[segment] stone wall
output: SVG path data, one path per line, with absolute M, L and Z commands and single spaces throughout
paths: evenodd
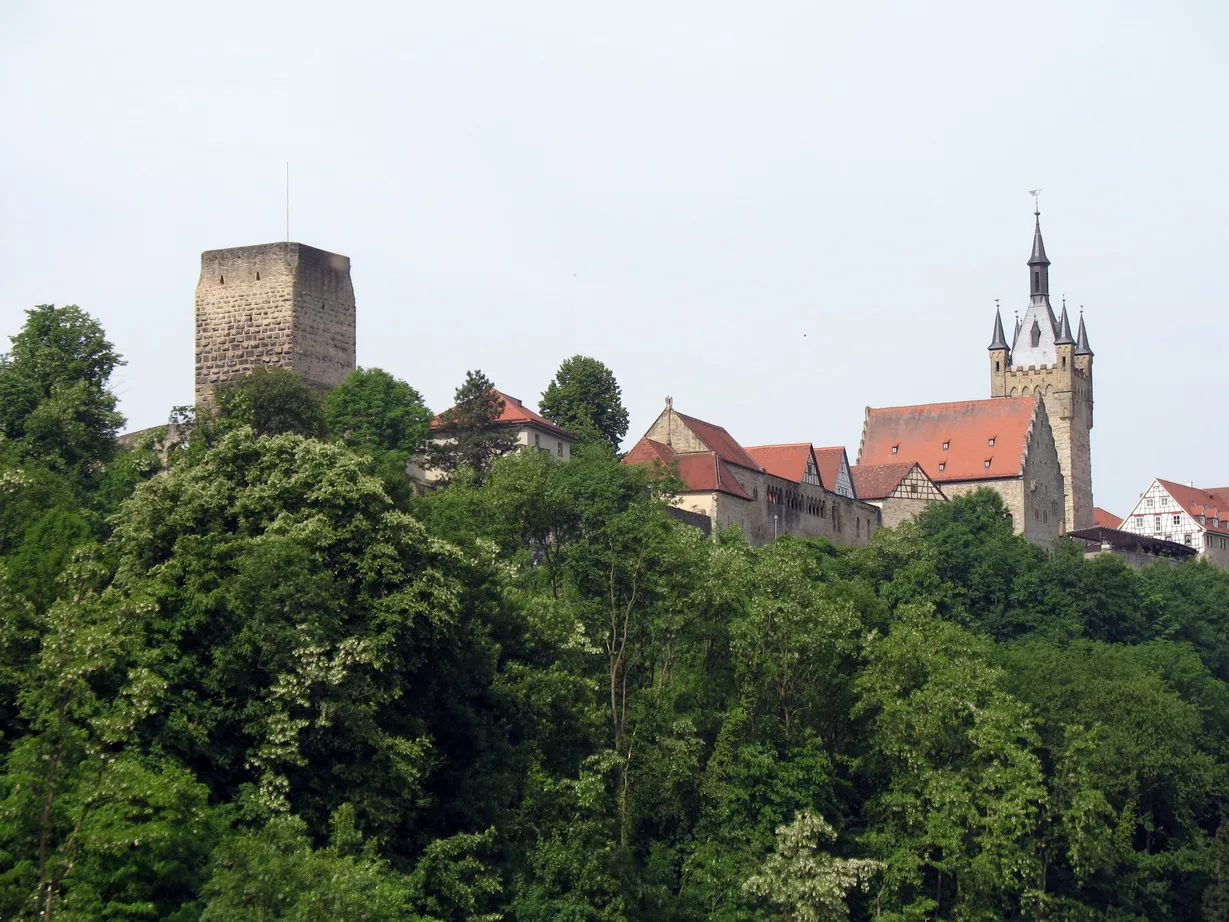
M 196 402 L 207 403 L 215 386 L 265 364 L 290 369 L 323 391 L 336 386 L 355 368 L 355 304 L 348 257 L 289 242 L 203 252 L 196 296 Z
M 867 501 L 881 510 L 881 527 L 894 527 L 906 521 L 915 521 L 918 515 L 933 502 L 941 500 L 893 495 L 883 500 Z
M 1093 498 L 1090 433 L 1093 424 L 1092 371 L 1090 356 L 1074 356 L 1072 345 L 1061 345 L 1057 347 L 1057 362 L 1053 365 L 1011 367 L 1004 350 L 991 350 L 991 397 L 1042 396 L 1051 426 L 1067 493 L 1065 499 L 1065 531 L 1089 527 L 1093 524 Z
M 791 481 L 730 464 L 729 468 L 751 499 L 747 500 L 720 492 L 683 494 L 674 501 L 679 508 L 709 516 L 718 528 L 738 527 L 753 546 L 762 546 L 780 535 L 790 534 L 801 538 L 823 537 L 838 545 L 864 546 L 880 526 L 880 511 L 875 506 L 833 493 L 819 486 Z

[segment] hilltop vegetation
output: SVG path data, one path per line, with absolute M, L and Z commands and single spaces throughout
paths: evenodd
M 1136 571 L 1065 544 L 1049 555 L 1013 536 L 997 494 L 986 491 L 930 508 L 917 523 L 878 532 L 871 546 L 854 550 L 787 538 L 755 551 L 733 533 L 707 539 L 668 516 L 671 481 L 617 462 L 610 408 L 568 465 L 531 451 L 498 458 L 478 477 L 461 464 L 447 488 L 416 498 L 397 479 L 431 419 L 415 390 L 380 371 L 362 372 L 324 406 L 271 373 L 229 389 L 221 418 L 197 423 L 190 444 L 163 461 L 145 444 L 116 451 L 117 414 L 106 380 L 120 361 L 94 322 L 76 308 L 37 308 L 0 367 L 0 918 L 28 920 L 504 920 L 585 922 L 882 919 L 1229 920 L 1229 576 L 1201 563 Z M 570 425 L 585 404 L 560 383 L 555 395 Z

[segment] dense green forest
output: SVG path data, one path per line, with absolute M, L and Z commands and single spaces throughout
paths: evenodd
M 287 373 L 262 372 L 220 390 L 214 416 L 177 413 L 181 444 L 159 453 L 152 439 L 121 449 L 110 376 L 121 360 L 96 322 L 78 308 L 36 307 L 0 364 L 0 920 L 502 920 L 580 922 L 882 919 L 1229 920 L 1229 576 L 1201 563 L 1132 571 L 1108 555 L 1088 562 L 1073 544 L 1046 553 L 1013 536 L 997 494 L 986 491 L 930 508 L 917 523 L 880 531 L 869 548 L 784 538 L 755 551 L 735 533 L 707 538 L 669 517 L 670 473 L 618 464 L 617 384 L 594 397 L 579 376 L 606 370 L 574 360 L 552 385 L 550 406 L 579 429 L 590 407 L 590 436 L 567 465 L 533 451 L 493 457 L 481 450 L 482 406 L 469 419 L 466 450 L 447 487 L 415 497 L 402 473 L 432 418 L 411 386 L 380 370 L 360 370 L 322 402 Z M 459 391 L 459 408 L 490 391 L 477 372 Z

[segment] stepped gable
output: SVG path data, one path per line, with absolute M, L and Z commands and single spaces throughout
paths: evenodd
M 685 485 L 685 492 L 721 492 L 747 500 L 751 499 L 719 455 L 712 451 L 677 453 L 669 446 L 643 436 L 623 458 L 624 464 L 651 464 L 659 462 L 665 465 L 675 464 L 678 475 Z
M 520 400 L 496 389 L 492 389 L 504 403 L 497 423 L 518 426 L 530 424 L 563 436 L 570 440 L 576 439 L 573 434 L 551 422 L 524 405 Z M 444 414 L 439 414 L 431 421 L 431 428 L 438 431 L 446 427 L 443 421 Z
M 905 461 L 882 464 L 853 466 L 850 471 L 857 497 L 862 500 L 884 499 L 891 495 L 910 472 L 919 465 L 911 461 Z
M 1102 527 L 1116 529 L 1122 524 L 1123 519 L 1100 507 L 1094 507 L 1093 511 L 1094 515 L 1093 527 Z
M 1198 523 L 1207 531 L 1223 534 L 1229 534 L 1229 488 L 1215 488 L 1208 490 L 1192 487 L 1158 478 L 1157 481 L 1186 512 L 1195 517 L 1204 516 L 1203 520 Z M 1214 520 L 1219 521 L 1219 527 L 1213 524 Z
M 867 408 L 862 442 L 859 454 L 859 465 L 875 465 L 915 460 L 933 482 L 1013 478 L 1021 475 L 1030 431 L 1040 398 L 1028 398 L 996 399 L 874 409 Z
M 850 469 L 844 446 L 826 446 L 813 449 L 822 482 L 827 489 L 835 492 L 843 463 L 846 469 Z M 859 496 L 854 485 L 855 496 Z
M 811 443 L 791 443 L 785 444 L 748 447 L 744 450 L 768 473 L 779 478 L 798 483 L 804 482 L 809 461 L 815 465 L 815 470 L 819 472 Z M 826 485 L 820 472 L 821 485 Z

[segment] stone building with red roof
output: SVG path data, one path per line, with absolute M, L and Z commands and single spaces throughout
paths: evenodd
M 946 497 L 955 497 L 985 487 L 999 491 L 1011 516 L 1015 531 L 1038 544 L 1049 546 L 1055 537 L 1065 533 L 1064 482 L 1054 438 L 1041 397 L 1028 397 L 867 409 L 856 466 L 915 462 Z
M 495 390 L 503 403 L 497 425 L 512 435 L 515 441 L 514 449 L 530 448 L 548 453 L 560 461 L 570 461 L 571 447 L 576 438 L 573 434 L 549 421 L 514 397 Z M 441 472 L 427 468 L 417 462 L 411 462 L 408 468 L 409 475 L 421 484 L 428 485 L 437 483 L 443 478 Z M 433 441 L 441 441 L 449 438 L 443 419 L 444 414 L 438 414 L 431 423 Z
M 674 502 L 679 509 L 708 516 L 715 527 L 738 527 L 753 545 L 760 546 L 783 534 L 826 538 L 839 545 L 865 545 L 881 522 L 878 508 L 830 490 L 822 478 L 815 452 L 810 442 L 744 447 L 722 427 L 681 413 L 667 400 L 666 407 L 624 458 L 624 463 L 659 465 L 673 469 L 684 485 Z
M 905 521 L 911 521 L 931 503 L 945 501 L 946 496 L 936 483 L 929 478 L 918 462 L 902 461 L 875 465 L 858 465 L 851 469 L 851 479 L 858 498 L 862 501 L 877 506 L 881 511 L 881 519 L 883 527 L 893 527 Z
M 1131 511 L 1118 526 L 1120 530 L 1176 543 L 1192 548 L 1222 569 L 1229 569 L 1229 487 L 1204 489 L 1161 479 L 1154 479 Z

